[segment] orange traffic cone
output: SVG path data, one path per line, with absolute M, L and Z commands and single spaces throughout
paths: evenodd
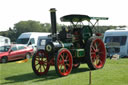
M 15 63 L 24 63 L 28 61 L 28 59 L 23 59 L 25 60 L 18 61 Z

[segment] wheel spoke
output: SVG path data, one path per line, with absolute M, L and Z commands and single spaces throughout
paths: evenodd
M 40 65 L 40 72 L 42 72 L 42 69 Z
M 47 59 L 42 62 L 45 64 L 47 64 L 48 63 Z
M 43 57 L 39 58 L 41 59 L 42 62 L 44 58 Z
M 96 49 L 93 47 L 95 46 L 91 46 L 92 49 L 95 53 Z
M 96 64 L 96 58 L 93 58 L 92 61 L 95 66 Z
M 95 49 L 97 49 L 97 45 L 95 41 L 94 45 Z
M 64 61 L 64 57 L 65 56 L 61 55 L 62 60 Z
M 43 65 L 44 71 L 46 68 L 44 64 L 43 63 L 42 67 Z
M 96 60 L 95 58 L 92 58 L 92 63 L 95 64 Z
M 98 57 L 96 55 L 96 66 L 98 63 Z
M 57 60 L 58 65 L 63 64 L 63 60 Z
M 99 59 L 100 64 L 103 64 L 101 60 Z
M 99 56 L 97 54 L 96 59 L 96 66 L 99 62 Z
M 91 52 L 91 56 L 94 58 L 96 55 L 96 53 L 95 52 Z
M 68 55 L 67 55 L 65 60 L 68 60 Z
M 61 64 L 59 69 L 62 70 L 62 68 L 63 64 Z
M 41 65 L 40 65 L 37 70 L 39 71 L 41 69 Z
M 92 61 L 95 66 L 97 65 L 98 61 L 98 57 L 96 55 L 93 59 L 92 57 Z
M 70 67 L 69 63 L 68 65 L 67 63 L 66 66 Z
M 64 73 L 68 71 L 67 70 L 65 64 L 64 65 Z
M 38 63 L 36 64 L 34 65 L 36 66 L 40 64 Z

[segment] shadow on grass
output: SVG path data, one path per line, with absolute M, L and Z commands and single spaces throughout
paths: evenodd
M 47 75 L 39 76 L 35 75 L 32 71 L 32 73 L 28 73 L 20 75 L 13 76 L 9 77 L 7 77 L 4 79 L 8 81 L 9 82 L 1 83 L 1 85 L 9 84 L 13 83 L 11 84 L 16 83 L 29 81 L 36 82 L 50 80 L 59 78 L 63 78 L 64 77 L 60 77 L 57 75 L 55 70 L 50 70 Z M 76 74 L 77 73 L 90 71 L 89 70 L 88 68 L 76 68 L 78 69 L 73 69 L 71 73 L 68 75 Z

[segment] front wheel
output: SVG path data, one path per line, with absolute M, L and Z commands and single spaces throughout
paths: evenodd
M 99 38 L 95 37 L 91 37 L 87 42 L 85 50 L 86 50 L 87 63 L 90 69 L 93 70 L 102 68 L 104 66 L 106 59 L 106 51 L 103 41 Z
M 72 69 L 73 59 L 72 61 L 72 56 L 69 50 L 65 48 L 63 48 L 59 50 L 57 56 L 55 58 L 55 65 L 56 73 L 60 76 L 67 76 L 69 73 L 70 75 L 70 73 Z
M 30 53 L 26 53 L 25 58 L 26 59 L 30 59 L 31 55 Z
M 7 63 L 8 61 L 8 59 L 5 55 L 3 58 L 2 56 L 1 62 L 3 63 Z
M 48 61 L 49 61 L 48 54 L 43 50 L 39 50 L 41 51 L 37 51 L 34 55 L 32 59 L 32 68 L 35 74 L 39 76 L 41 76 L 47 74 L 47 73 L 49 69 L 50 65 Z

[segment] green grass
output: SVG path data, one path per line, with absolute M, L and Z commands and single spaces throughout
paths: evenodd
M 5 64 L 1 64 L 0 62 L 0 85 L 89 85 L 89 70 L 87 65 L 85 64 L 81 64 L 80 68 L 72 70 L 72 73 L 65 77 L 58 77 L 56 74 L 55 70 L 53 66 L 49 68 L 51 69 L 49 71 L 47 75 L 48 76 L 45 76 L 39 77 L 34 74 L 31 65 L 31 59 L 26 63 L 22 63 L 18 64 L 14 62 L 10 62 Z M 126 59 L 122 59 L 115 61 L 117 60 L 113 60 L 107 59 L 106 63 L 103 69 L 97 70 L 92 71 L 92 85 L 128 85 L 128 58 L 124 58 Z

